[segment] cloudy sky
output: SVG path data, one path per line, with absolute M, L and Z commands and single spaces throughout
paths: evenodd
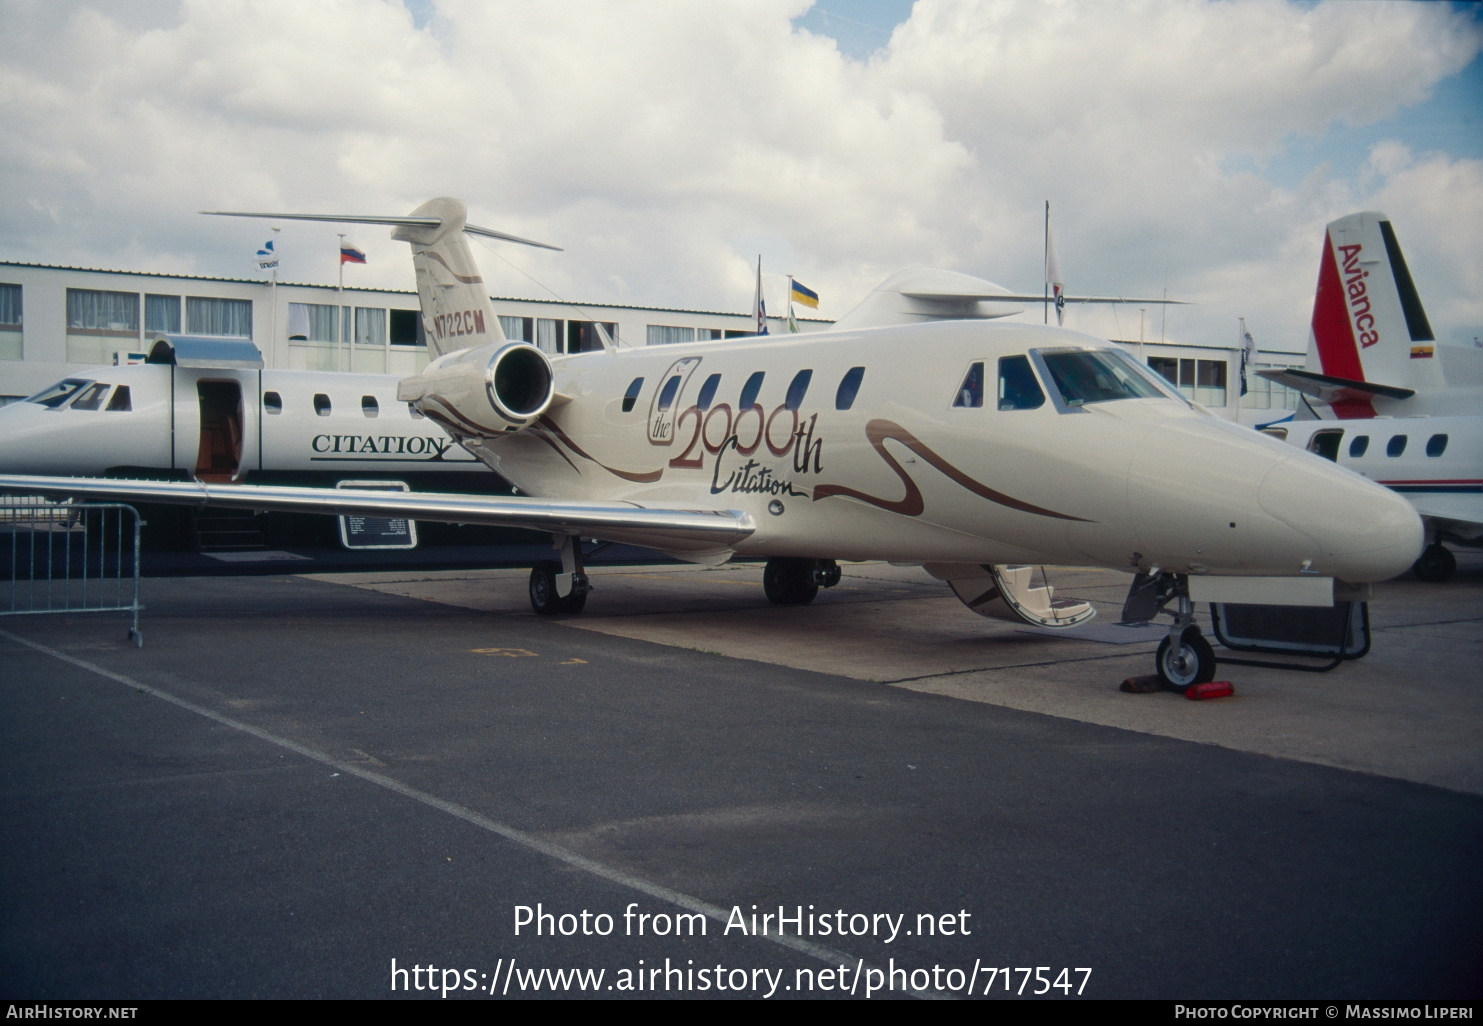
M 1240 315 L 1264 348 L 1304 348 L 1323 224 L 1353 210 L 1378 209 L 1392 216 L 1439 339 L 1470 343 L 1483 327 L 1483 11 L 1446 3 L 1243 0 L 542 0 L 0 0 L 0 260 L 250 278 L 252 253 L 269 233 L 256 223 L 197 216 L 202 208 L 401 214 L 436 194 L 465 198 L 474 223 L 562 245 L 562 254 L 480 242 L 475 249 L 495 295 L 748 311 L 758 254 L 775 313 L 789 272 L 822 295 L 821 314 L 837 318 L 895 269 L 928 265 L 968 272 L 1021 292 L 1041 290 L 1043 209 L 1049 199 L 1061 268 L 1071 293 L 1170 296 L 1196 304 L 1147 315 L 1146 338 L 1233 346 Z M 337 228 L 283 223 L 283 280 L 333 283 Z M 371 262 L 347 271 L 347 283 L 411 289 L 407 252 L 378 229 L 350 231 Z M 1119 339 L 1138 337 L 1137 308 L 1072 309 L 1067 325 Z

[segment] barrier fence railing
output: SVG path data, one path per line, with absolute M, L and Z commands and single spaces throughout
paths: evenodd
M 133 616 L 128 634 L 138 648 L 144 643 L 139 629 L 140 523 L 138 512 L 131 506 L 113 503 L 57 503 L 29 497 L 0 497 L 0 616 L 57 613 L 127 612 Z

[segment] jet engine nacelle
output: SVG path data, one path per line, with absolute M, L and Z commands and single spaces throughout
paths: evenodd
M 546 355 L 528 343 L 504 341 L 449 354 L 430 364 L 422 373 L 399 382 L 398 400 L 413 403 L 422 414 L 444 425 L 456 435 L 467 437 L 494 437 L 531 427 L 549 408 L 554 397 L 554 372 Z

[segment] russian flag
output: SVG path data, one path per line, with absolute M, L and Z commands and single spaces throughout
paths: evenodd
M 366 256 L 363 252 L 352 246 L 343 244 L 340 248 L 340 262 L 342 265 L 348 263 L 363 264 L 367 263 Z

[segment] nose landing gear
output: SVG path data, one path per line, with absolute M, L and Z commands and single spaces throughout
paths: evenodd
M 1187 580 L 1184 576 L 1156 571 L 1152 574 L 1138 574 L 1131 587 L 1120 619 L 1125 623 L 1146 623 L 1175 601 L 1174 622 L 1158 647 L 1155 658 L 1157 676 L 1165 688 L 1179 692 L 1213 680 L 1217 662 L 1213 648 L 1203 636 L 1194 616 L 1194 604 L 1189 598 Z

